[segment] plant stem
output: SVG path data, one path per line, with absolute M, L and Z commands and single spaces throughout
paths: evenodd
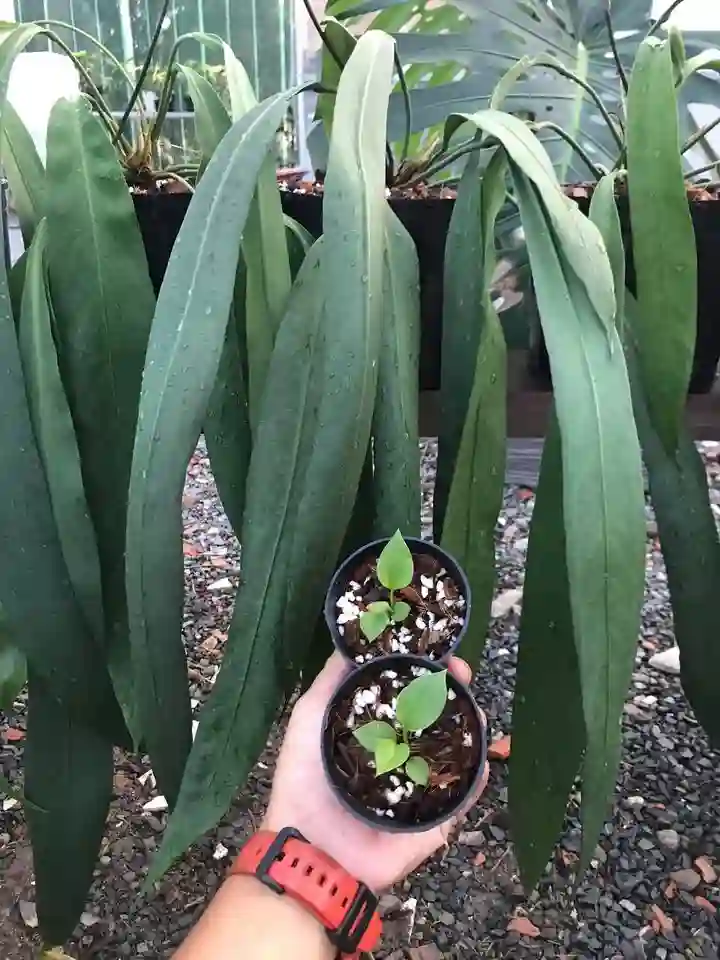
M 720 158 L 718 160 L 688 172 L 683 176 L 686 180 L 717 168 L 720 167 Z
M 694 146 L 710 132 L 720 124 L 720 114 L 717 117 L 697 130 L 694 134 L 689 137 L 685 142 L 681 148 L 681 154 L 685 153 Z
M 419 173 L 414 177 L 407 181 L 406 186 L 410 187 L 427 179 L 453 163 L 457 160 L 466 155 L 477 150 L 489 148 L 489 144 L 485 142 L 480 142 L 474 138 L 470 141 L 466 141 L 454 150 L 449 153 L 440 156 L 438 160 Z
M 667 21 L 675 10 L 685 0 L 673 0 L 673 1 L 664 13 L 654 23 L 648 32 L 647 37 L 653 36 Z
M 605 19 L 608 35 L 610 45 L 617 71 L 625 93 L 627 94 L 629 87 L 628 79 L 624 68 L 620 58 L 616 43 L 613 24 L 609 4 L 605 14 Z
M 159 14 L 154 33 L 141 69 L 118 127 L 117 140 L 123 133 L 126 125 L 141 91 L 148 72 L 162 31 L 162 27 L 170 4 L 170 0 L 163 0 L 163 4 Z
M 596 180 L 600 180 L 603 175 L 602 171 L 597 167 L 588 154 L 573 137 L 557 124 L 549 121 L 544 121 L 532 124 L 531 128 L 534 132 L 545 129 L 551 130 L 556 133 L 577 153 L 587 166 Z

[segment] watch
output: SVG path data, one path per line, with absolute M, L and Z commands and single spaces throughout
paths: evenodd
M 247 841 L 230 870 L 230 874 L 253 875 L 276 893 L 288 895 L 299 902 L 325 926 L 329 939 L 342 955 L 353 958 L 376 948 L 381 932 L 381 922 L 377 909 L 378 899 L 367 886 L 354 878 L 337 862 L 322 851 L 310 844 L 300 832 L 292 828 L 285 828 L 277 833 L 260 830 Z

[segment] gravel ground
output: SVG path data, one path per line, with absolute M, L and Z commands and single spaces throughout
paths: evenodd
M 490 786 L 456 842 L 384 899 L 387 938 L 378 958 L 421 960 L 475 956 L 493 958 L 716 958 L 720 944 L 717 916 L 720 892 L 713 862 L 720 839 L 720 769 L 683 696 L 678 679 L 648 667 L 652 654 L 671 645 L 672 629 L 664 570 L 651 515 L 648 511 L 649 562 L 642 635 L 624 719 L 624 755 L 613 818 L 606 826 L 589 873 L 578 882 L 572 877 L 579 849 L 577 806 L 571 803 L 563 835 L 539 889 L 528 898 L 520 885 L 508 831 L 505 763 L 493 762 Z M 227 864 L 260 817 L 272 775 L 275 735 L 231 811 L 215 832 L 201 841 L 165 879 L 154 898 L 141 898 L 137 892 L 164 827 L 165 813 L 142 808 L 157 795 L 147 773 L 148 759 L 117 755 L 116 793 L 91 898 L 69 953 L 77 958 L 169 957 L 219 884 Z M 191 462 L 184 502 L 187 605 L 184 626 L 190 662 L 191 693 L 198 706 L 211 687 L 221 658 L 239 567 L 238 547 L 220 507 L 205 455 L 200 449 Z M 508 486 L 498 532 L 498 606 L 507 610 L 495 620 L 475 692 L 497 735 L 511 731 L 510 711 L 517 639 L 517 591 L 521 586 L 533 496 L 528 489 Z M 21 807 L 0 811 L 0 956 L 5 960 L 28 960 L 36 943 L 30 858 Z M 20 768 L 24 722 L 23 703 L 18 701 L 16 714 L 0 717 L 0 772 L 15 780 Z M 705 455 L 713 501 L 720 505 L 719 445 L 707 445 Z M 434 458 L 433 444 L 423 447 L 424 517 L 429 519 Z M 559 750 L 564 731 L 557 731 Z

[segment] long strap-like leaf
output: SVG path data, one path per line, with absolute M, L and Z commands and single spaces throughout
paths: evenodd
M 530 891 L 540 879 L 561 831 L 570 792 L 580 767 L 585 740 L 578 664 L 571 613 L 564 527 L 561 448 L 557 421 L 554 414 L 545 440 L 540 475 L 529 538 L 512 721 L 512 754 L 510 764 L 509 797 L 513 840 L 525 889 Z M 558 750 L 557 733 L 562 730 L 562 748 Z
M 697 257 L 680 152 L 676 96 L 670 44 L 651 37 L 640 46 L 632 73 L 628 96 L 628 126 L 627 131 L 628 181 L 638 308 L 635 318 L 633 336 L 638 346 L 637 363 L 655 428 L 670 456 L 677 450 L 694 353 L 697 317 Z
M 388 206 L 385 216 L 385 243 L 383 285 L 383 338 L 379 364 L 377 395 L 373 420 L 373 452 L 376 517 L 373 531 L 376 537 L 389 537 L 399 528 L 406 536 L 420 536 L 420 465 L 418 423 L 418 373 L 420 326 L 419 307 L 419 287 L 417 255 L 413 240 Z
M 360 41 L 342 79 L 326 186 L 324 237 L 310 251 L 300 272 L 275 344 L 250 468 L 242 538 L 245 581 L 237 601 L 222 669 L 200 724 L 177 805 L 150 878 L 156 878 L 184 848 L 223 814 L 262 746 L 290 675 L 304 664 L 306 643 L 317 616 L 351 513 L 368 444 L 376 386 L 381 333 L 384 195 L 383 143 L 392 71 L 392 43 L 384 36 L 369 34 Z M 282 660 L 289 647 L 292 651 L 290 665 Z M 292 646 L 284 640 L 298 634 Z
M 72 933 L 84 907 L 95 867 L 112 790 L 113 751 L 111 742 L 90 728 L 73 720 L 56 700 L 37 674 L 30 672 L 29 684 L 27 736 L 24 755 L 26 810 L 32 843 L 39 928 L 45 942 L 50 945 L 61 945 Z
M 59 372 L 54 336 L 55 322 L 46 281 L 46 257 L 47 223 L 41 220 L 29 251 L 18 335 L 32 423 L 50 494 L 51 502 L 63 554 L 73 588 L 95 638 L 101 644 L 104 632 L 101 575 L 94 529 L 89 515 L 83 482 L 79 452 L 67 399 Z
M 506 443 L 506 352 L 504 334 L 490 298 L 489 287 L 494 267 L 494 226 L 505 196 L 506 159 L 500 151 L 492 160 L 481 182 L 474 163 L 464 172 L 453 216 L 452 243 L 446 257 L 446 278 L 450 278 L 450 294 L 444 314 L 444 341 L 449 347 L 449 357 L 444 358 L 442 446 L 438 454 L 444 476 L 452 472 L 445 513 L 440 500 L 436 515 L 442 526 L 442 544 L 465 567 L 472 593 L 472 615 L 461 653 L 475 669 L 478 665 L 484 646 L 495 579 L 495 553 L 494 534 L 502 499 Z M 460 384 L 451 372 L 453 360 L 457 363 Z M 460 396 L 450 399 L 458 387 Z
M 10 103 L 6 101 L 3 107 L 2 122 L 2 141 L 0 145 L 0 154 L 4 171 L 11 191 L 13 206 L 18 216 L 25 247 L 30 245 L 35 229 L 44 213 L 45 170 L 38 154 L 33 140 L 21 119 Z
M 183 587 L 180 504 L 187 463 L 199 436 L 217 374 L 223 348 L 239 258 L 239 242 L 253 195 L 255 180 L 292 92 L 269 98 L 236 123 L 218 147 L 198 185 L 175 245 L 158 301 L 147 353 L 132 467 L 127 532 L 127 588 L 137 685 L 149 751 L 162 789 L 171 802 L 176 798 L 190 745 L 190 717 L 185 658 L 181 638 Z
M 87 500 L 97 539 L 103 585 L 107 654 L 113 681 L 136 744 L 140 736 L 130 658 L 125 591 L 125 522 L 130 470 L 145 352 L 154 308 L 154 297 L 147 262 L 132 202 L 118 158 L 105 129 L 84 99 L 76 102 L 60 101 L 52 111 L 47 136 L 47 183 L 48 263 L 57 333 L 60 369 L 74 422 Z

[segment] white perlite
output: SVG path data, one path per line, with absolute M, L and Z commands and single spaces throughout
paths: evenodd
M 680 675 L 680 653 L 678 645 L 650 657 L 649 666 L 660 671 L 670 675 Z

